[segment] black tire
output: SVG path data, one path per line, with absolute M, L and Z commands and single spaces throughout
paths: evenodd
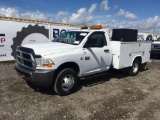
M 141 71 L 146 70 L 147 70 L 147 63 L 143 63 L 142 65 L 141 63 L 140 69 Z
M 140 63 L 138 59 L 135 59 L 131 67 L 128 68 L 128 73 L 130 76 L 134 76 L 138 74 L 140 69 Z
M 17 36 L 13 38 L 13 45 L 11 45 L 12 51 L 11 55 L 15 58 L 16 58 L 16 48 L 17 46 L 21 46 L 22 43 L 26 36 L 27 36 L 33 33 L 38 33 L 42 34 L 48 38 L 49 38 L 49 30 L 47 29 L 43 26 L 38 26 L 37 24 L 34 26 L 30 25 L 27 27 L 25 28 L 24 26 L 20 32 L 17 32 Z
M 62 69 L 57 75 L 54 85 L 54 90 L 58 95 L 63 96 L 68 95 L 74 92 L 76 89 L 78 85 L 78 78 L 77 74 L 73 69 L 69 68 L 64 68 L 66 69 Z

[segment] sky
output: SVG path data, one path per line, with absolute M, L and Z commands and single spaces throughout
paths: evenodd
M 0 16 L 13 17 L 31 19 L 41 20 L 48 21 L 59 22 L 75 24 L 80 24 L 89 26 L 92 25 L 102 25 L 103 27 L 116 28 L 125 28 L 138 29 L 139 31 L 143 31 L 147 32 L 148 31 L 153 33 L 160 34 L 160 0 L 0 0 Z

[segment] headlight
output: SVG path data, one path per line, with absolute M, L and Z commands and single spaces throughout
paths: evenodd
M 50 68 L 54 66 L 54 64 L 50 59 L 46 58 L 36 58 L 36 63 L 38 68 L 39 67 Z

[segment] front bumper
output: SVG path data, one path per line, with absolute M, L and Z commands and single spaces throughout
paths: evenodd
M 55 72 L 55 70 L 35 70 L 35 71 L 27 69 L 23 67 L 22 67 L 16 63 L 14 67 L 19 75 L 20 76 L 25 76 L 24 79 L 29 82 L 35 85 L 43 87 L 48 87 L 52 85 L 53 79 Z

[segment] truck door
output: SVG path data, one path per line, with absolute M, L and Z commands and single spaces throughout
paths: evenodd
M 84 54 L 83 59 L 84 61 L 83 74 L 87 75 L 95 73 L 97 73 L 108 70 L 111 64 L 111 59 L 112 57 L 111 50 L 110 46 L 107 46 L 107 40 L 106 42 L 105 32 L 95 32 L 93 33 L 89 36 L 87 41 L 86 42 L 84 46 Z M 101 47 L 99 42 L 101 42 L 102 46 Z

